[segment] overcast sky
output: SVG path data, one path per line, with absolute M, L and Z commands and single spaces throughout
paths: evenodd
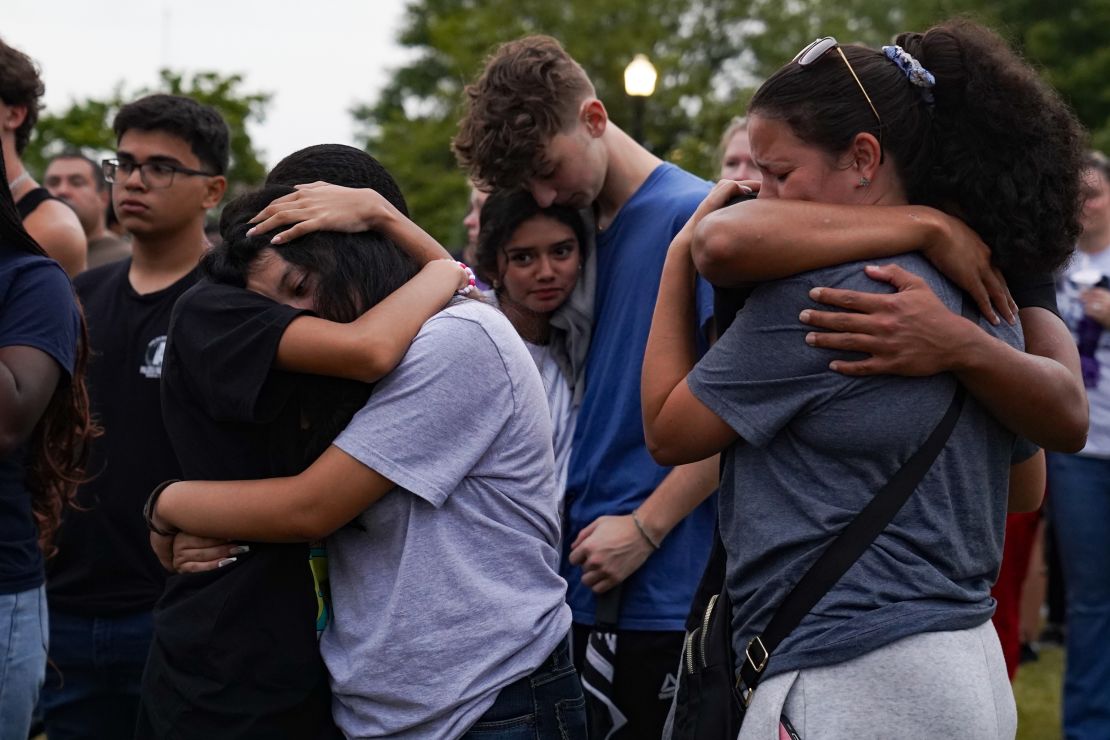
M 355 144 L 353 120 L 348 112 L 354 103 L 372 100 L 388 79 L 388 72 L 408 59 L 395 41 L 406 2 L 399 0 L 1 0 L 0 38 L 38 61 L 46 87 L 45 105 L 49 111 L 60 112 L 73 100 L 107 95 L 122 80 L 126 91 L 156 83 L 158 68 L 169 67 L 177 71 L 213 71 L 244 74 L 244 91 L 273 93 L 266 120 L 251 127 L 252 138 L 267 165 L 306 145 L 329 142 Z

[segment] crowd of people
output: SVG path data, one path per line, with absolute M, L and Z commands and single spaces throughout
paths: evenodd
M 876 49 L 819 38 L 767 79 L 722 136 L 717 186 L 657 157 L 611 120 L 588 75 L 553 38 L 532 35 L 498 46 L 467 89 L 453 150 L 472 187 L 461 263 L 410 217 L 401 186 L 370 153 L 336 143 L 310 146 L 280 160 L 261 187 L 225 202 L 230 132 L 217 110 L 186 97 L 156 93 L 124 104 L 113 121 L 117 150 L 100 164 L 74 149 L 51 159 L 39 184 L 22 163 L 44 87 L 30 58 L 0 41 L 0 151 L 9 187 L 0 193 L 0 738 L 24 740 L 40 715 L 49 740 L 80 738 L 682 738 L 674 713 L 701 647 L 687 634 L 709 589 L 730 608 L 731 671 L 744 708 L 740 739 L 1015 737 L 1013 593 L 998 579 L 1003 560 L 1029 562 L 1013 514 L 1039 510 L 1045 490 L 1068 589 L 1064 732 L 1068 738 L 1110 738 L 1110 594 L 1102 530 L 1110 518 L 1110 381 L 1100 375 L 1110 341 L 1110 164 L 1085 149 L 1084 131 L 1057 94 L 992 30 L 957 19 Z M 832 543 L 937 435 L 943 417 L 949 425 L 904 502 L 793 629 L 771 642 L 775 613 Z M 205 219 L 220 208 L 218 239 L 209 240 Z

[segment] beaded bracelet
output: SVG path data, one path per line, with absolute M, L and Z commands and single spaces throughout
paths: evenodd
M 462 296 L 466 296 L 477 289 L 476 284 L 476 278 L 474 273 L 471 268 L 461 261 L 457 261 L 456 264 L 464 271 L 467 276 L 467 285 L 457 290 L 455 294 Z
M 143 508 L 143 516 L 148 528 L 150 531 L 163 536 L 172 536 L 176 534 L 176 531 L 169 531 L 158 528 L 153 521 L 153 514 L 159 498 L 166 488 L 175 483 L 180 482 L 180 479 L 170 479 L 158 485 L 152 492 L 148 498 Z
M 636 527 L 642 536 L 652 548 L 654 550 L 659 550 L 660 545 L 653 541 L 646 531 L 638 516 L 638 510 L 632 512 L 632 519 Z

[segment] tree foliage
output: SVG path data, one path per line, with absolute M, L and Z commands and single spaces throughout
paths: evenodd
M 117 141 L 111 127 L 113 118 L 123 104 L 147 94 L 161 92 L 187 96 L 216 108 L 227 122 L 230 132 L 230 164 L 228 173 L 229 187 L 234 191 L 260 183 L 264 178 L 266 171 L 252 143 L 246 127 L 249 121 L 262 122 L 271 95 L 267 93 L 242 91 L 243 76 L 237 74 L 225 75 L 215 72 L 199 72 L 190 76 L 163 68 L 158 86 L 125 93 L 120 83 L 107 98 L 75 101 L 61 113 L 47 112 L 40 116 L 31 140 L 22 158 L 32 172 L 41 175 L 48 160 L 65 149 L 77 148 L 90 153 L 107 153 L 114 150 Z
M 741 114 L 756 84 L 814 38 L 825 35 L 875 45 L 886 43 L 897 31 L 922 29 L 952 15 L 968 14 L 997 29 L 1019 47 L 1071 103 L 1102 149 L 1110 146 L 1110 0 L 920 0 L 910 3 L 888 3 L 883 0 L 561 0 L 410 0 L 398 41 L 413 53 L 412 61 L 397 68 L 379 98 L 351 111 L 362 127 L 367 149 L 389 167 L 403 187 L 415 218 L 444 243 L 461 243 L 460 221 L 466 205 L 466 184 L 448 148 L 455 131 L 464 85 L 478 73 L 486 56 L 500 43 L 530 32 L 556 36 L 589 73 L 614 122 L 630 130 L 632 109 L 623 91 L 622 70 L 636 53 L 647 53 L 661 73 L 656 93 L 648 102 L 645 141 L 659 155 L 706 177 L 714 175 L 717 138 L 733 115 Z

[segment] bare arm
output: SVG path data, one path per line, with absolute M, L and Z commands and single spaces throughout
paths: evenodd
M 983 314 L 996 322 L 993 306 L 1012 322 L 1015 308 L 999 272 L 991 266 L 989 249 L 968 226 L 943 212 L 924 206 L 856 206 L 774 199 L 756 199 L 719 210 L 704 217 L 694 236 L 692 252 L 697 270 L 715 285 L 726 286 L 777 279 L 816 269 L 854 261 L 877 259 L 920 250 L 944 275 L 973 296 Z
M 393 483 L 332 445 L 306 470 L 297 476 L 249 481 L 181 481 L 166 488 L 159 498 L 152 517 L 156 526 L 166 531 L 184 531 L 205 537 L 253 541 L 284 542 L 312 541 L 326 536 L 351 520 L 395 487 Z
M 601 516 L 579 532 L 571 546 L 569 561 L 583 568 L 582 582 L 596 593 L 602 593 L 621 583 L 639 568 L 662 542 L 671 530 L 707 498 L 718 486 L 719 457 L 715 455 L 695 463 L 674 467 L 647 499 L 641 504 L 636 513 L 645 532 L 640 532 L 632 515 Z
M 1075 453 L 1084 446 L 1088 427 L 1088 409 L 1076 346 L 1066 326 L 1057 316 L 1039 307 L 1020 310 L 1026 348 L 1023 353 L 948 310 L 919 277 L 895 265 L 866 268 L 871 278 L 893 284 L 899 292 L 891 295 L 818 288 L 812 293 L 813 299 L 854 313 L 805 311 L 800 318 L 809 325 L 832 332 L 812 332 L 806 339 L 812 346 L 862 352 L 872 356 L 862 361 L 836 361 L 830 366 L 835 371 L 853 375 L 887 374 L 926 375 L 953 370 L 972 394 L 1006 427 L 1047 449 Z
M 87 240 L 79 221 L 71 209 L 62 203 L 51 200 L 44 202 L 30 214 L 23 224 L 28 232 L 50 257 L 57 261 L 71 278 L 86 270 L 87 252 Z
M 453 260 L 435 260 L 426 264 L 414 278 L 348 325 L 309 316 L 301 316 L 291 322 L 281 337 L 277 352 L 276 365 L 284 370 L 373 382 L 387 374 L 399 363 L 423 324 L 445 306 L 455 291 L 465 284 L 466 275 Z
M 1041 450 L 1027 460 L 1011 466 L 1008 505 L 1009 513 L 1031 512 L 1039 508 L 1043 500 L 1046 482 L 1046 472 L 1045 453 Z
M 380 194 L 370 188 L 348 188 L 320 182 L 297 186 L 297 192 L 276 199 L 251 221 L 257 225 L 248 233 L 265 233 L 281 226 L 294 224 L 291 228 L 273 238 L 273 243 L 285 243 L 311 232 L 326 230 L 352 233 L 371 230 L 380 232 L 404 249 L 420 266 L 432 260 L 451 258 L 449 253 L 432 237 L 398 210 Z
M 0 459 L 6 458 L 28 439 L 44 412 L 54 392 L 61 375 L 61 370 L 56 361 L 43 351 L 28 346 L 9 346 L 0 348 Z
M 711 192 L 672 242 L 666 258 L 646 349 L 641 378 L 641 401 L 646 441 L 650 452 L 658 463 L 674 465 L 699 461 L 717 453 L 736 440 L 737 433 L 691 393 L 685 379 L 697 361 L 692 328 L 696 323 L 696 312 L 694 308 L 696 274 L 690 252 L 691 238 L 701 219 L 739 192 L 735 182 L 721 181 Z

